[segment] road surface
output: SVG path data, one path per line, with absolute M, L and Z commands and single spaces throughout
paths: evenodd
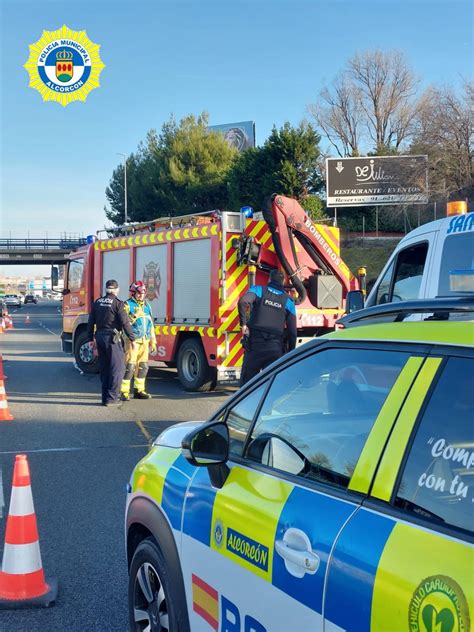
M 127 573 L 124 549 L 124 528 L 125 487 L 135 463 L 146 453 L 150 441 L 164 428 L 179 421 L 207 418 L 235 389 L 227 389 L 207 394 L 190 394 L 183 391 L 174 371 L 166 368 L 152 369 L 147 387 L 154 399 L 127 402 L 118 407 L 106 408 L 100 405 L 100 386 L 98 376 L 81 375 L 75 368 L 71 357 L 64 355 L 60 348 L 61 319 L 57 302 L 44 300 L 35 305 L 29 304 L 13 312 L 14 329 L 0 335 L 0 349 L 7 378 L 5 382 L 9 407 L 15 418 L 13 422 L 0 422 L 0 496 L 0 515 L 3 495 L 5 504 L 0 522 L 0 552 L 3 552 L 4 534 L 11 490 L 12 470 L 16 453 L 24 453 L 28 455 L 43 566 L 46 575 L 58 579 L 59 591 L 56 605 L 50 609 L 0 611 L 0 629 L 18 632 L 91 631 L 128 631 L 127 594 Z

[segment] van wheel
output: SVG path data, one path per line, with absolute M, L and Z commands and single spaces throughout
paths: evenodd
M 74 352 L 75 361 L 80 370 L 88 374 L 95 374 L 99 372 L 98 356 L 94 355 L 92 341 L 89 337 L 86 330 L 84 330 L 77 335 L 75 339 Z
M 184 341 L 178 350 L 177 363 L 178 376 L 185 390 L 196 392 L 206 392 L 214 389 L 217 381 L 217 369 L 208 365 L 206 356 L 201 341 L 193 338 Z

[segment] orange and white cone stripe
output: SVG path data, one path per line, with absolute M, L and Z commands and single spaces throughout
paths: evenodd
M 16 455 L 11 498 L 5 536 L 5 545 L 3 554 L 2 569 L 0 573 L 0 607 L 20 607 L 30 605 L 49 605 L 55 598 L 57 589 L 46 582 L 42 565 L 36 519 L 31 488 L 29 468 L 26 455 Z
M 10 421 L 14 419 L 13 415 L 10 413 L 4 385 L 3 376 L 3 368 L 1 369 L 2 375 L 0 378 L 0 421 Z

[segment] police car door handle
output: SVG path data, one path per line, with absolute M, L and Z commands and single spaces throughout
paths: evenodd
M 301 578 L 306 574 L 315 574 L 319 568 L 320 560 L 319 556 L 312 550 L 311 543 L 307 535 L 301 530 L 294 528 L 289 528 L 285 533 L 282 540 L 275 541 L 275 548 L 277 552 L 284 560 L 287 571 L 293 576 Z

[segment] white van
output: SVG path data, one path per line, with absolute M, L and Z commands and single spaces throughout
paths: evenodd
M 365 307 L 391 302 L 451 296 L 462 290 L 463 272 L 471 276 L 474 269 L 474 212 L 456 215 L 428 223 L 412 231 L 401 240 L 395 249 L 371 290 L 365 303 Z

